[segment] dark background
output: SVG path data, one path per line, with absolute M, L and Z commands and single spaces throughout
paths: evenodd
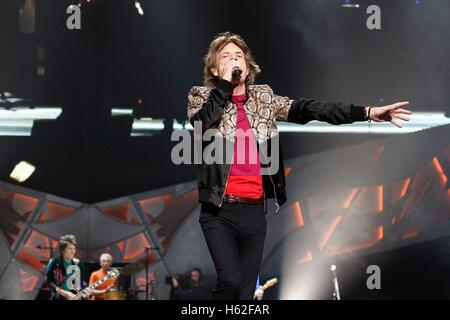
M 66 27 L 66 8 L 72 1 L 36 0 L 36 33 L 22 34 L 19 28 L 19 11 L 22 1 L 1 1 L 0 6 L 0 91 L 8 91 L 19 97 L 28 98 L 34 106 L 62 106 L 64 113 L 55 121 L 36 121 L 30 137 L 0 137 L 0 180 L 9 181 L 9 173 L 18 161 L 27 160 L 36 165 L 37 170 L 24 186 L 82 202 L 91 203 L 193 180 L 197 177 L 194 166 L 174 166 L 170 160 L 170 129 L 151 137 L 130 137 L 133 117 L 163 118 L 170 128 L 173 120 L 183 121 L 186 117 L 186 96 L 189 88 L 202 83 L 203 63 L 202 59 L 213 36 L 220 32 L 230 31 L 243 35 L 263 71 L 257 79 L 257 83 L 269 83 L 276 93 L 294 98 L 301 96 L 318 99 L 352 102 L 357 104 L 380 105 L 405 100 L 411 101 L 411 111 L 450 112 L 450 107 L 450 0 L 419 0 L 358 1 L 360 8 L 342 8 L 341 4 L 349 1 L 316 0 L 266 1 L 201 1 L 149 0 L 141 1 L 145 14 L 139 17 L 132 0 L 92 0 L 82 6 L 81 30 L 69 31 Z M 338 270 L 348 270 L 341 278 L 347 285 L 340 290 L 343 298 L 363 299 L 394 298 L 440 298 L 450 296 L 441 283 L 449 281 L 449 239 L 444 238 L 385 253 L 349 260 L 338 265 Z M 283 133 L 281 141 L 286 159 L 373 139 L 381 135 L 353 134 L 305 134 Z M 382 275 L 382 291 L 369 293 L 365 287 L 366 267 L 370 264 L 378 264 L 387 272 Z M 374 3 L 381 7 L 382 29 L 374 31 L 366 29 L 366 7 Z M 133 108 L 134 116 L 110 117 L 112 108 Z M 38 77 L 35 72 L 39 63 L 45 65 L 45 75 Z M 44 61 L 37 61 L 38 50 L 46 52 Z

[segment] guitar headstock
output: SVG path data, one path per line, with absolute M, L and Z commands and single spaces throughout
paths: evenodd
M 105 276 L 109 279 L 117 278 L 120 274 L 119 270 L 116 268 L 110 268 L 107 273 L 107 276 Z

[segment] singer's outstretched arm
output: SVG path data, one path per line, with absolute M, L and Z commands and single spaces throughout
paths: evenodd
M 312 120 L 316 120 L 336 125 L 350 123 L 358 121 L 372 120 L 376 122 L 390 122 L 398 127 L 402 127 L 396 119 L 400 119 L 406 121 L 410 120 L 411 111 L 403 108 L 401 108 L 409 104 L 408 100 L 404 102 L 399 102 L 389 105 L 377 107 L 359 106 L 353 104 L 336 102 L 320 101 L 304 98 L 293 100 L 283 96 L 273 95 L 273 102 L 277 121 L 284 121 L 302 124 L 305 124 Z

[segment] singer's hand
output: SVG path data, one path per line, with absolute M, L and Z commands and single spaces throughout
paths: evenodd
M 239 68 L 239 61 L 236 59 L 230 59 L 227 64 L 226 63 L 223 69 L 222 69 L 220 74 L 222 79 L 226 80 L 232 83 L 236 82 L 235 78 L 234 80 L 232 74 L 234 68 L 237 67 Z M 236 83 L 234 84 L 238 84 L 240 83 Z
M 401 108 L 409 104 L 408 100 L 403 102 L 398 102 L 390 105 L 378 107 L 371 107 L 370 117 L 373 121 L 378 122 L 390 122 L 396 126 L 402 129 L 402 124 L 396 121 L 398 119 L 405 121 L 409 121 L 412 113 L 410 110 Z M 368 111 L 368 107 L 366 107 L 366 112 Z

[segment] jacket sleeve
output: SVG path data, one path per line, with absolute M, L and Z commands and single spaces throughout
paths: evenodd
M 209 96 L 206 96 L 202 89 L 203 87 L 193 87 L 188 94 L 188 106 L 187 111 L 189 120 L 193 127 L 195 121 L 201 121 L 203 132 L 208 129 L 215 127 L 217 127 L 224 112 L 225 107 L 230 100 L 231 96 L 231 83 L 225 80 L 220 80 L 215 88 L 211 89 Z
M 47 286 L 48 286 L 53 294 L 57 294 L 53 285 L 56 285 L 54 275 L 54 270 L 55 260 L 53 257 L 49 262 L 48 267 L 47 265 L 46 282 Z
M 279 96 L 274 94 L 272 98 L 272 101 L 275 112 L 276 121 L 286 121 L 301 124 L 305 124 L 312 120 L 316 120 L 329 123 L 335 125 L 351 123 L 358 121 L 365 121 L 364 110 L 364 106 L 357 106 L 350 103 L 331 102 L 325 101 L 320 101 L 304 98 L 300 98 L 296 100 L 289 99 L 288 97 Z

